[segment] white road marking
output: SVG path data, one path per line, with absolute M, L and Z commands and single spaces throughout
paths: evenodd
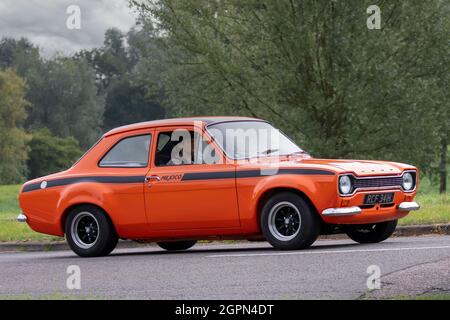
M 420 250 L 443 249 L 450 249 L 450 246 L 429 246 L 427 247 L 413 247 L 391 248 L 365 249 L 343 250 L 326 250 L 304 251 L 286 252 L 266 253 L 244 254 L 233 254 L 211 255 L 205 256 L 210 258 L 227 257 L 241 257 L 264 256 L 268 256 L 291 255 L 297 255 L 320 254 L 347 253 L 373 252 L 399 251 L 412 250 Z

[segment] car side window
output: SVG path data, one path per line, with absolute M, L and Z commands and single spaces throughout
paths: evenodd
M 210 164 L 217 163 L 217 157 L 214 148 L 199 134 L 197 132 L 184 130 L 174 130 L 176 131 L 161 132 L 158 134 L 158 138 L 155 159 L 155 166 L 171 166 L 195 164 Z
M 121 167 L 136 168 L 147 167 L 151 140 L 151 134 L 142 135 L 125 138 L 116 143 L 99 162 L 99 167 Z
M 196 139 L 194 140 L 196 141 L 195 146 L 195 163 L 198 164 L 215 164 L 219 163 L 219 159 L 215 149 L 211 143 L 207 140 L 206 140 L 204 136 L 197 135 Z

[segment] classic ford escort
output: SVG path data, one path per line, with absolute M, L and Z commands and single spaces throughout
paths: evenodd
M 154 243 L 167 250 L 182 250 L 190 248 L 200 239 L 233 239 L 266 240 L 277 249 L 291 250 L 309 247 L 320 234 L 345 233 L 352 239 L 360 243 L 375 243 L 388 239 L 396 229 L 397 220 L 420 207 L 413 200 L 417 190 L 418 172 L 414 166 L 399 163 L 380 161 L 314 159 L 268 122 L 259 119 L 239 117 L 205 117 L 172 119 L 144 122 L 117 128 L 108 132 L 77 162 L 68 170 L 26 182 L 20 190 L 19 201 L 23 213 L 18 216 L 18 221 L 25 222 L 35 231 L 56 236 L 65 236 L 70 247 L 77 254 L 85 257 L 107 255 L 115 248 L 119 238 Z

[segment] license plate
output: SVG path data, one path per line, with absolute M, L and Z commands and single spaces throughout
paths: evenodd
M 377 204 L 392 203 L 394 199 L 394 193 L 380 193 L 378 194 L 369 194 L 365 195 L 364 202 L 364 204 Z

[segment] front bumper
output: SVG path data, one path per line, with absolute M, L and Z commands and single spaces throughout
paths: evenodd
M 16 219 L 17 219 L 18 222 L 26 222 L 27 220 L 26 214 L 25 216 L 22 212 L 21 214 L 18 215 Z
M 403 202 L 398 205 L 398 209 L 402 211 L 415 211 L 420 209 L 420 205 L 416 202 Z
M 354 215 L 358 214 L 362 212 L 362 210 L 360 207 L 356 206 L 351 206 L 353 207 L 332 208 L 325 209 L 322 213 L 322 215 L 327 216 L 343 216 Z
M 360 207 L 356 206 L 350 206 L 352 207 L 330 208 L 326 209 L 322 211 L 322 215 L 330 217 L 331 216 L 351 216 L 356 215 L 362 213 L 362 209 Z M 396 207 L 401 211 L 414 211 L 420 209 L 420 205 L 416 202 L 402 202 Z

